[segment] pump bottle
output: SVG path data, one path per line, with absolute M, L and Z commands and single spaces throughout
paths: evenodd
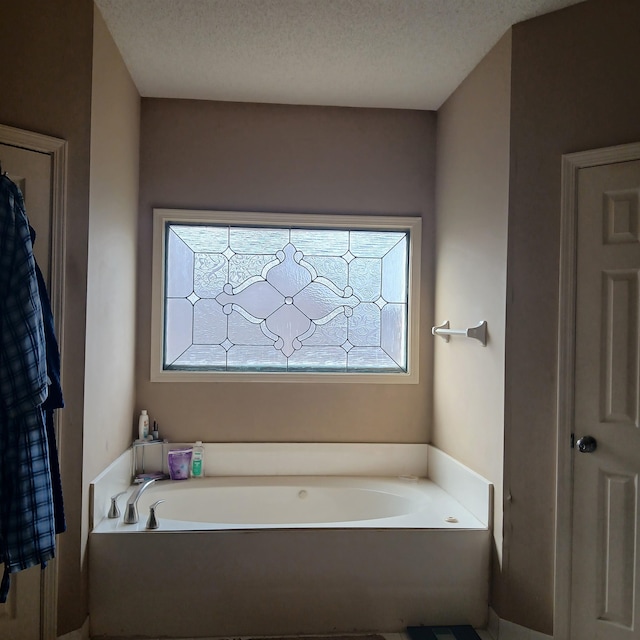
M 192 450 L 191 473 L 192 478 L 204 478 L 204 449 L 202 441 L 196 441 Z

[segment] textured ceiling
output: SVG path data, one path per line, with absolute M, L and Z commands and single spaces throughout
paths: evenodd
M 437 109 L 512 24 L 576 3 L 582 0 L 95 0 L 142 96 L 273 103 L 421 109 Z

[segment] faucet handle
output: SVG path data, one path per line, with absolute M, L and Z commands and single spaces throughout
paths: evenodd
M 166 502 L 163 498 L 151 504 L 149 509 L 150 511 L 148 519 L 146 525 L 146 529 L 150 529 L 152 530 L 160 528 L 158 522 L 155 512 L 157 507 L 160 503 Z
M 121 496 L 128 492 L 127 491 L 123 491 L 111 497 L 111 504 L 108 513 L 107 517 L 110 519 L 114 519 L 119 518 L 121 514 L 117 504 L 117 499 Z

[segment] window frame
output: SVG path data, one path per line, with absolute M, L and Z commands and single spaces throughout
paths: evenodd
M 256 382 L 327 383 L 414 384 L 419 383 L 419 352 L 421 249 L 422 239 L 422 222 L 420 217 L 360 215 L 248 212 L 153 208 L 152 288 L 150 382 Z M 356 372 L 264 372 L 169 370 L 163 368 L 164 331 L 165 319 L 165 284 L 166 232 L 169 222 L 183 224 L 213 224 L 262 227 L 326 228 L 357 230 L 408 231 L 408 258 L 407 371 L 399 373 Z

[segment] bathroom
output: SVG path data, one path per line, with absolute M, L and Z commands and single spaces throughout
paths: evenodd
M 500 40 L 437 112 L 215 103 L 140 98 L 93 3 L 55 0 L 43 6 L 25 2 L 2 8 L 13 28 L 0 42 L 3 60 L 21 49 L 21 65 L 7 65 L 3 75 L 15 90 L 0 101 L 0 123 L 64 138 L 69 142 L 66 250 L 64 374 L 67 403 L 61 426 L 61 448 L 69 531 L 59 538 L 57 635 L 81 638 L 88 628 L 88 490 L 90 481 L 131 444 L 137 412 L 146 407 L 160 423 L 163 436 L 173 440 L 223 442 L 385 442 L 434 444 L 495 483 L 493 572 L 490 602 L 498 617 L 550 637 L 553 627 L 555 424 L 558 245 L 561 153 L 629 142 L 640 138 L 637 93 L 627 92 L 638 76 L 637 6 L 633 2 L 592 0 L 515 26 Z M 422 316 L 426 320 L 420 343 L 420 382 L 416 385 L 365 386 L 254 384 L 199 385 L 149 382 L 151 307 L 151 209 L 156 206 L 280 212 L 419 214 L 423 217 Z M 430 325 L 448 320 L 463 327 L 487 319 L 490 334 L 486 349 L 467 341 L 440 342 L 429 334 Z M 625 90 L 627 100 L 602 99 Z M 31 47 L 19 46 L 26 33 Z

